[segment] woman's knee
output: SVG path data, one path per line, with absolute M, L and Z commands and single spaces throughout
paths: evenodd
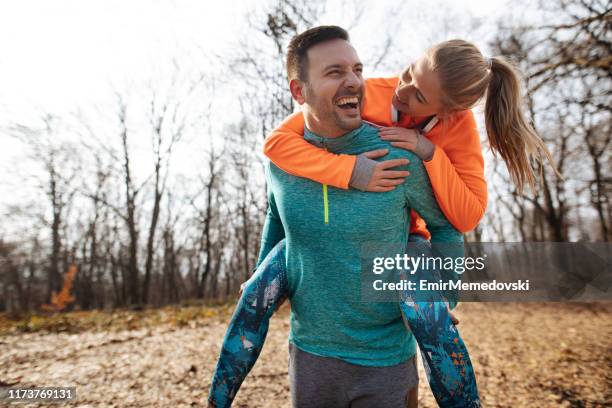
M 286 279 L 283 275 L 285 272 L 274 268 L 258 276 L 254 276 L 248 281 L 244 283 L 241 299 L 249 308 L 254 308 L 264 313 L 273 312 L 282 302 L 287 296 L 287 290 Z

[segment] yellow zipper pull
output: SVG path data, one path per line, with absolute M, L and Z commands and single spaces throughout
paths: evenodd
M 328 195 L 328 191 L 327 184 L 323 184 L 323 194 L 324 214 L 324 223 L 327 224 L 329 223 L 329 216 Z M 322 144 L 325 151 L 329 151 L 325 143 L 325 139 L 322 139 Z
M 323 195 L 324 215 L 324 223 L 327 224 L 329 223 L 329 216 L 328 197 L 328 193 L 327 184 L 323 184 Z

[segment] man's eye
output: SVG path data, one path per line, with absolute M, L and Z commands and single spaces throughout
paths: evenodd
M 336 75 L 340 74 L 340 71 L 338 70 L 335 70 L 331 71 L 327 74 L 332 75 Z

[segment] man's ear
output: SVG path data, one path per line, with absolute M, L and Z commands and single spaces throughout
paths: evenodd
M 301 105 L 305 103 L 305 99 L 304 92 L 305 85 L 303 82 L 296 79 L 292 79 L 289 84 L 292 97 L 294 98 L 299 105 Z

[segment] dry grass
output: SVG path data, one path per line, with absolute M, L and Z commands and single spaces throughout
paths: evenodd
M 28 386 L 77 386 L 78 402 L 67 406 L 90 407 L 165 407 L 204 406 L 211 375 L 231 310 L 227 307 L 192 307 L 181 309 L 169 308 L 156 311 L 108 313 L 104 312 L 72 314 L 46 322 L 43 317 L 28 323 L 0 322 L 4 333 L 0 338 L 0 385 Z M 471 351 L 484 405 L 490 407 L 612 407 L 612 304 L 465 304 L 459 306 L 460 330 Z M 290 407 L 287 371 L 288 310 L 284 307 L 273 320 L 266 346 L 255 368 L 244 384 L 235 402 L 234 407 Z M 436 406 L 421 368 L 420 407 Z

